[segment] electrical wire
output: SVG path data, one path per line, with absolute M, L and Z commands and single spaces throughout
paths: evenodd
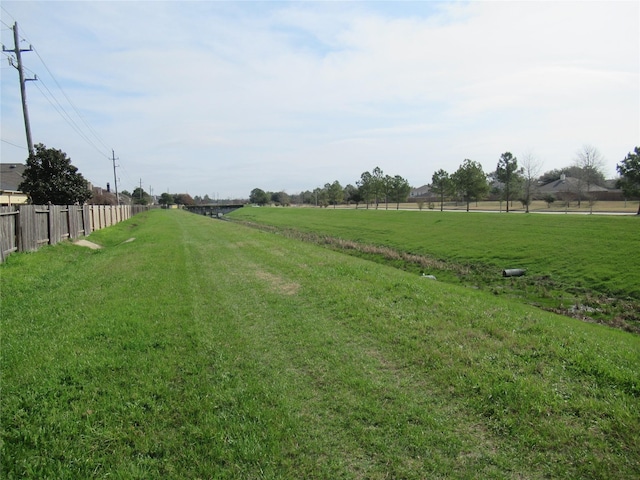
M 40 81 L 34 84 L 43 96 L 52 106 L 56 111 L 75 132 L 101 155 L 108 159 L 110 159 L 102 150 L 98 148 L 92 140 L 82 131 L 78 125 L 56 98 L 44 82 Z M 45 88 L 49 95 L 49 97 L 40 86 L 41 85 Z
M 91 146 L 103 157 L 112 162 L 112 157 L 107 154 L 100 148 L 96 144 L 85 131 L 88 131 L 91 135 L 108 153 L 112 151 L 97 132 L 89 123 L 62 87 L 53 73 L 45 61 L 36 48 L 30 45 L 31 51 L 35 53 L 38 58 L 53 81 L 85 128 L 78 124 L 52 91 L 41 78 L 37 78 L 38 81 L 33 83 L 43 96 L 70 127 L 86 142 Z M 137 182 L 132 181 L 128 172 L 121 164 L 116 165 L 125 178 L 126 184 L 137 186 Z M 19 42 L 25 42 L 30 43 L 26 37 L 21 34 L 25 31 L 22 27 L 19 36 Z M 12 51 L 3 51 L 6 57 L 13 58 Z M 15 21 L 14 17 L 2 6 L 0 6 L 4 12 Z M 13 31 L 13 26 L 8 25 L 5 21 L 1 21 L 4 26 Z M 5 140 L 1 141 L 26 150 L 26 147 L 21 147 Z M 26 70 L 37 77 L 36 73 L 30 69 L 23 67 Z M 121 183 L 119 176 L 118 177 L 118 183 Z
M 62 93 L 77 115 L 84 124 L 103 147 L 108 151 L 110 150 L 105 143 L 92 126 L 88 123 L 75 105 L 71 100 L 48 67 L 44 60 L 36 49 L 32 47 L 33 50 L 36 54 L 51 77 L 54 81 L 58 88 Z
M 29 151 L 27 147 L 18 145 L 3 139 L 0 139 L 0 141 L 1 141 L 8 144 L 21 149 Z
M 129 175 L 129 172 L 123 166 L 119 165 L 117 166 L 120 168 L 120 172 L 124 175 L 126 182 L 126 184 L 130 185 L 134 185 L 133 191 L 138 185 L 138 181 L 133 181 Z M 120 177 L 118 177 L 118 184 L 122 184 Z M 124 190 L 129 190 L 125 188 Z
M 64 90 L 53 73 L 37 50 L 30 44 L 31 51 L 34 52 L 55 84 L 84 126 L 84 129 L 77 123 L 51 90 L 41 78 L 37 78 L 36 87 L 62 118 L 82 139 L 96 150 L 104 158 L 111 160 L 110 156 L 103 151 L 111 151 L 102 138 L 92 126 L 88 122 Z M 28 42 L 26 37 L 20 34 L 19 41 Z M 23 68 L 37 77 L 34 71 L 24 67 Z M 8 54 L 12 51 L 4 52 L 8 58 L 14 58 Z M 104 150 L 97 146 L 94 140 L 101 144 Z M 39 84 L 42 84 L 48 95 L 40 88 Z M 1 8 L 12 18 L 11 14 L 3 7 Z
M 7 16 L 8 15 L 15 23 L 15 19 L 10 13 L 4 6 L 0 5 L 1 10 L 3 10 Z M 8 26 L 3 20 L 2 23 Z
M 109 159 L 109 157 L 99 148 L 95 144 L 82 130 L 73 118 L 67 111 L 64 106 L 60 103 L 53 93 L 42 79 L 37 79 L 40 80 L 35 85 L 36 87 L 66 122 L 74 131 L 99 153 Z M 41 85 L 45 88 L 49 95 L 48 97 L 39 86 Z M 29 69 L 25 69 L 27 70 L 35 75 L 35 72 Z

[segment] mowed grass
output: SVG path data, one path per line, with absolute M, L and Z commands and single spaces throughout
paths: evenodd
M 399 252 L 425 256 L 442 262 L 442 269 L 418 267 L 425 273 L 434 273 L 440 280 L 487 288 L 495 294 L 505 293 L 522 297 L 533 303 L 559 311 L 566 310 L 577 304 L 595 308 L 586 315 L 608 317 L 608 322 L 622 316 L 637 329 L 640 325 L 640 218 L 633 216 L 506 214 L 485 213 L 393 211 L 292 208 L 243 208 L 232 213 L 231 218 L 350 240 L 366 245 L 385 246 Z M 527 277 L 502 279 L 502 269 L 526 269 Z
M 559 199 L 550 205 L 541 200 L 534 200 L 528 209 L 532 213 L 536 212 L 547 213 L 581 213 L 585 214 L 594 213 L 612 213 L 637 214 L 639 201 L 597 201 L 591 205 L 588 201 L 582 201 L 579 207 L 575 200 L 568 205 Z M 408 202 L 399 204 L 389 203 L 388 207 L 382 202 L 378 209 L 393 210 L 399 209 L 406 210 L 440 211 L 440 201 L 433 201 L 430 206 L 429 201 L 425 201 L 421 208 L 417 202 Z M 470 203 L 469 210 L 475 212 L 491 211 L 496 212 L 506 212 L 506 202 L 482 200 Z M 466 211 L 466 202 L 445 202 L 444 211 Z M 525 212 L 525 208 L 518 201 L 511 201 L 510 206 L 510 212 Z M 349 205 L 338 205 L 337 208 L 350 209 L 357 209 L 355 204 Z M 359 209 L 367 208 L 358 204 Z
M 95 251 L 65 243 L 30 254 L 14 254 L 1 267 L 1 461 L 3 478 L 638 478 L 640 474 L 640 336 L 551 314 L 482 292 L 422 279 L 412 274 L 277 235 L 180 211 L 154 210 L 89 237 L 106 248 Z

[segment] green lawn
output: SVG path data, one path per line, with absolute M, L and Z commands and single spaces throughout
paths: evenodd
M 88 237 L 106 248 L 95 251 L 65 243 L 29 254 L 13 254 L 1 267 L 1 477 L 7 478 L 630 478 L 640 477 L 640 336 L 551 314 L 478 290 L 426 280 L 417 275 L 285 237 L 180 211 L 154 210 Z
M 440 280 L 484 288 L 496 294 L 506 294 L 524 298 L 529 302 L 557 311 L 566 311 L 574 305 L 585 305 L 596 310 L 590 315 L 613 325 L 621 323 L 636 331 L 640 330 L 640 218 L 634 216 L 560 215 L 391 211 L 296 208 L 244 208 L 233 213 L 230 218 L 356 241 L 360 244 L 389 247 L 397 252 L 428 257 L 440 263 L 433 267 L 415 266 L 414 271 L 435 274 Z M 501 276 L 502 269 L 519 268 L 528 270 L 525 278 L 505 280 Z

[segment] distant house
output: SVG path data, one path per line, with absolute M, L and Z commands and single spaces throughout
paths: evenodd
M 605 184 L 604 186 L 611 191 L 616 191 L 620 190 L 617 185 L 617 184 L 620 179 L 621 178 L 616 178 L 612 179 L 609 179 L 605 180 Z
M 109 186 L 105 189 L 91 185 L 90 184 L 90 188 L 92 192 L 92 197 L 89 199 L 89 203 L 99 205 L 117 205 L 117 199 L 114 193 L 110 192 Z
M 107 188 L 98 187 L 88 184 L 93 194 L 88 203 L 96 205 L 117 205 L 119 200 L 120 205 L 131 205 L 131 197 L 120 192 L 118 192 L 117 198 L 115 194 L 111 189 L 109 183 L 107 183 Z
M 560 179 L 548 183 L 539 187 L 537 192 L 537 196 L 542 198 L 550 194 L 558 199 L 568 201 L 575 201 L 579 199 L 585 200 L 589 197 L 598 200 L 621 200 L 621 195 L 619 190 L 611 189 L 593 184 L 589 185 L 588 192 L 586 182 L 583 180 L 573 177 L 567 177 L 563 174 Z
M 28 198 L 26 194 L 20 191 L 18 187 L 23 180 L 23 175 L 26 165 L 13 163 L 0 163 L 0 205 L 8 206 L 27 203 Z
M 410 198 L 416 199 L 419 198 L 426 198 L 430 196 L 431 189 L 431 185 L 423 185 L 423 186 L 416 188 L 412 189 L 410 192 Z

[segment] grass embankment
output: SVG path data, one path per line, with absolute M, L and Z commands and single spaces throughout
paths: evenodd
M 319 209 L 245 208 L 232 213 L 232 218 L 321 236 L 314 240 L 414 272 L 435 274 L 439 280 L 482 288 L 496 294 L 522 298 L 527 302 L 549 310 L 585 319 L 591 319 L 640 333 L 640 219 L 634 216 L 530 215 L 515 214 L 431 212 Z M 502 269 L 526 268 L 527 276 L 505 279 L 501 276 Z
M 13 254 L 2 267 L 2 358 L 1 462 L 3 478 L 478 478 L 639 478 L 640 468 L 639 336 L 550 314 L 478 291 L 425 280 L 405 272 L 276 235 L 183 212 L 155 210 L 90 236 L 106 248 L 95 251 L 65 243 L 30 254 Z

